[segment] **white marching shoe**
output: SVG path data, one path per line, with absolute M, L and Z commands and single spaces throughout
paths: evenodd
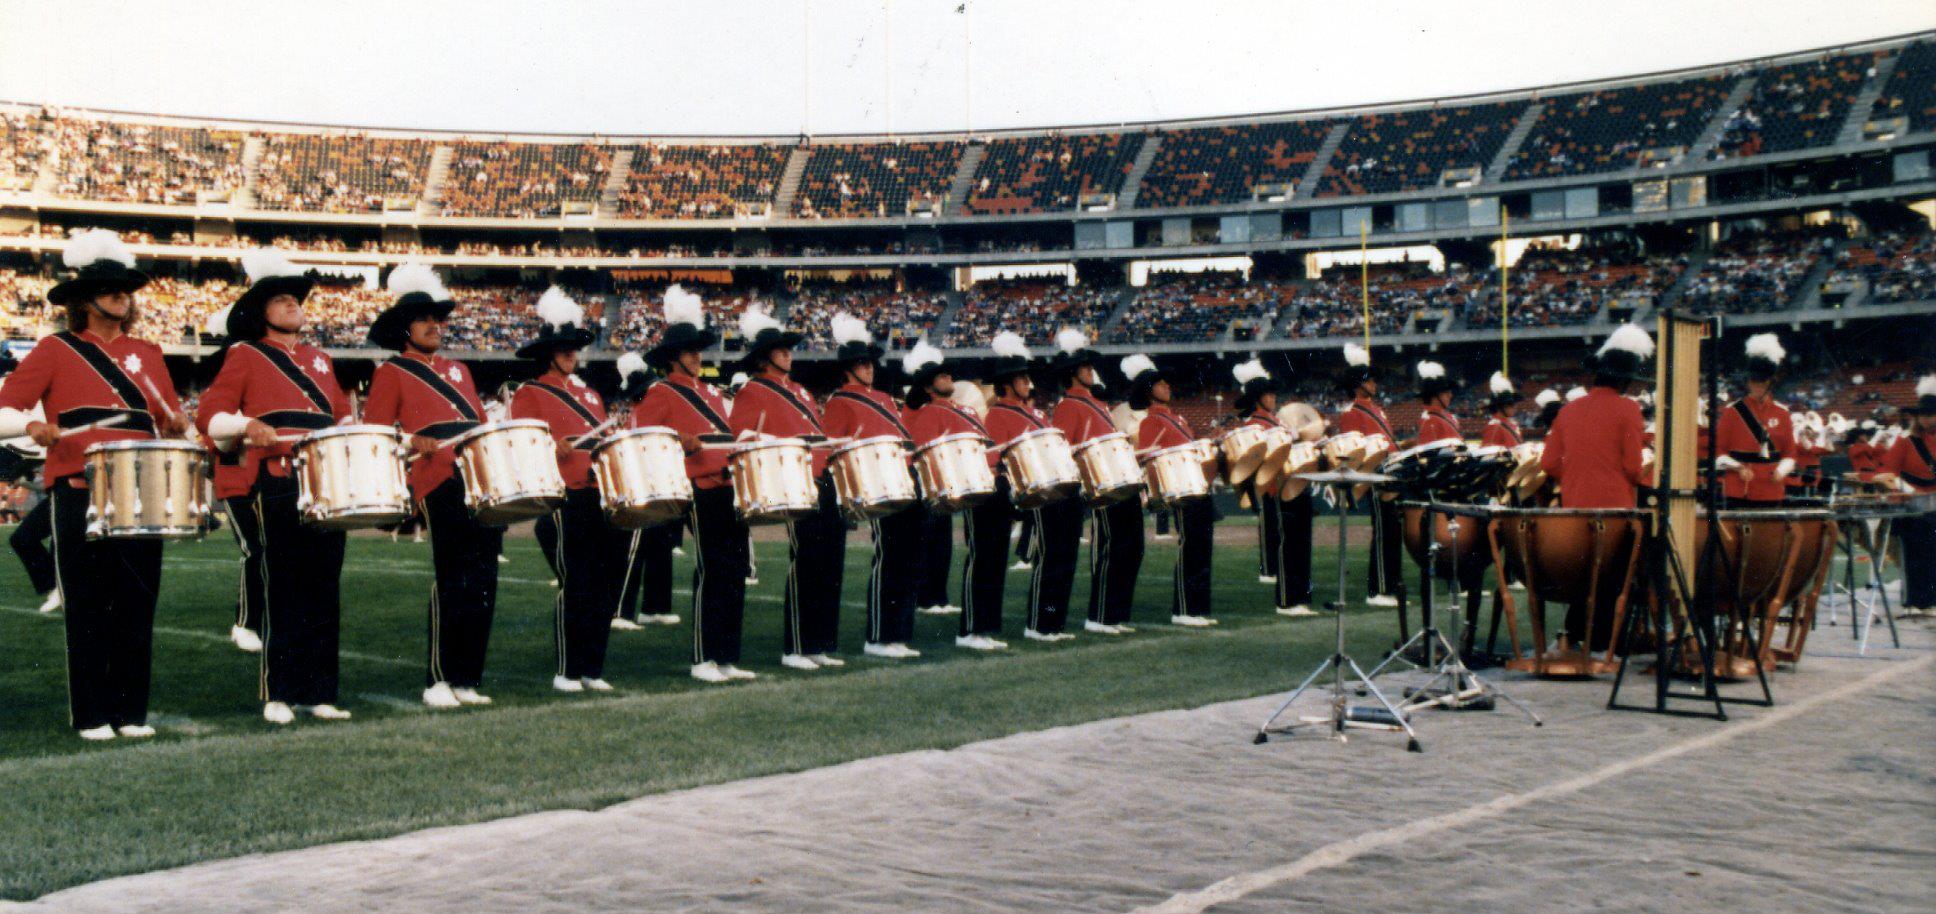
M 589 691 L 598 692 L 609 692 L 615 690 L 613 685 L 606 680 L 598 677 L 587 677 L 580 680 L 584 688 Z
M 637 631 L 641 630 L 643 626 L 638 622 L 633 621 L 620 616 L 614 616 L 610 626 L 613 631 Z
M 1127 629 L 1120 626 L 1101 623 L 1093 620 L 1084 620 L 1084 631 L 1091 633 L 1117 635 L 1126 633 Z
M 807 655 L 807 658 L 822 667 L 840 667 L 844 666 L 846 661 L 842 659 L 826 653 Z
M 425 705 L 432 708 L 445 709 L 461 707 L 461 703 L 448 683 L 439 682 L 425 689 L 422 695 L 422 700 Z
M 1276 584 L 1278 580 L 1277 576 L 1261 574 L 1258 577 L 1258 582 L 1262 584 Z
M 1395 607 L 1400 604 L 1396 597 L 1388 595 L 1374 595 L 1366 598 L 1367 605 L 1383 607 Z
M 1175 626 L 1201 628 L 1215 626 L 1219 621 L 1211 618 L 1189 615 L 1172 615 L 1171 624 Z
M 115 729 L 109 725 L 104 725 L 97 727 L 78 731 L 79 738 L 89 741 L 105 741 L 114 739 L 117 735 Z
M 1024 629 L 1024 639 L 1045 642 L 1057 642 L 1074 639 L 1074 635 L 1065 632 L 1045 633 L 1032 629 Z
M 731 664 L 725 664 L 720 667 L 721 671 L 731 679 L 736 680 L 753 680 L 758 678 L 757 674 L 751 671 L 745 670 Z
M 552 687 L 555 691 L 569 693 L 578 693 L 584 691 L 584 685 L 580 680 L 559 675 L 552 679 Z
M 714 662 L 708 661 L 691 666 L 690 673 L 691 677 L 702 682 L 713 684 L 720 684 L 728 682 L 732 679 Z
M 296 717 L 288 704 L 278 701 L 270 701 L 265 704 L 263 710 L 263 717 L 265 721 L 278 725 L 286 725 L 292 723 Z
M 1293 617 L 1310 616 L 1318 615 L 1311 607 L 1305 604 L 1299 604 L 1289 607 L 1278 607 L 1275 612 L 1280 615 Z
M 955 638 L 955 645 L 960 648 L 982 651 L 1002 650 L 1008 647 L 1007 643 L 985 635 L 968 635 Z
M 920 607 L 916 610 L 919 614 L 930 615 L 950 615 L 959 613 L 958 608 L 944 604 Z
M 504 554 L 500 553 L 497 557 L 498 564 L 502 565 L 510 563 L 510 559 Z
M 1025 560 L 1017 560 L 1007 568 L 1010 571 L 1022 571 L 1032 569 L 1031 563 Z
M 493 702 L 490 697 L 483 695 L 474 688 L 458 688 L 454 687 L 451 692 L 461 704 L 472 705 L 489 705 Z
M 757 575 L 749 575 L 744 580 L 744 584 L 749 587 L 758 585 L 760 580 Z
M 682 546 L 674 546 L 670 554 L 675 557 L 685 557 L 687 553 Z
M 240 649 L 245 652 L 256 653 L 262 650 L 262 641 L 257 633 L 243 626 L 232 626 L 229 639 Z
M 662 614 L 647 614 L 641 615 L 639 621 L 641 625 L 676 626 L 681 625 L 681 617 L 675 613 L 664 613 Z
M 798 654 L 785 654 L 781 659 L 781 665 L 786 668 L 804 671 L 814 671 L 820 669 L 820 664 L 806 656 Z
M 351 719 L 353 715 L 350 711 L 343 709 L 331 704 L 320 704 L 309 707 L 309 714 L 316 719 L 338 721 Z
M 43 614 L 61 611 L 63 605 L 60 592 L 58 588 L 49 592 L 44 600 L 39 606 L 38 611 Z
M 148 738 L 154 736 L 156 731 L 152 726 L 144 724 L 137 725 L 122 725 L 115 730 L 121 738 Z
M 900 643 L 885 643 L 869 642 L 864 645 L 864 653 L 869 656 L 879 657 L 885 659 L 912 659 L 920 656 L 920 652 Z

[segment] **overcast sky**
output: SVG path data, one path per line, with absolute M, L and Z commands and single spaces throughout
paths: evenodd
M 639 0 L 467 0 L 463 2 L 215 0 L 0 0 L 0 99 L 151 112 L 370 126 L 632 134 L 774 134 L 952 130 L 1115 122 L 1278 111 L 1450 95 L 1629 74 L 1798 50 L 1936 28 L 1936 3 L 1929 0 L 1650 0 L 1507 2 L 1500 0 L 1187 0 L 968 0 L 894 0 Z

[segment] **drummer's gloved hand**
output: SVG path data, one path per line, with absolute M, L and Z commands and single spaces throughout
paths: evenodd
M 27 435 L 39 445 L 43 447 L 53 447 L 62 436 L 61 428 L 51 422 L 37 421 L 29 423 L 26 429 Z
M 570 438 L 560 438 L 555 441 L 555 451 L 558 458 L 562 459 L 571 455 L 575 448 Z
M 680 439 L 685 452 L 689 454 L 697 452 L 703 448 L 703 443 L 698 435 L 693 433 L 687 433 L 681 432 Z
M 163 433 L 173 436 L 183 435 L 188 431 L 190 424 L 189 418 L 185 413 L 170 411 L 162 418 L 161 429 Z
M 419 434 L 410 436 L 410 445 L 413 451 L 422 456 L 428 456 L 434 453 L 438 447 L 438 441 L 434 438 Z
M 271 447 L 280 443 L 276 429 L 258 419 L 251 419 L 244 430 L 243 437 L 246 444 L 255 447 Z

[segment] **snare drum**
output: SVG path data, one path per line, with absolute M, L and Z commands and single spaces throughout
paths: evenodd
M 681 438 L 675 430 L 663 427 L 644 427 L 614 434 L 594 448 L 591 457 L 593 475 L 607 519 L 620 528 L 635 529 L 649 527 L 684 518 L 695 494 L 685 470 L 685 455 Z
M 556 446 L 547 424 L 540 420 L 511 420 L 477 426 L 451 441 L 464 484 L 466 505 L 481 524 L 499 526 L 550 513 L 565 501 L 565 486 L 557 463 Z
M 1066 497 L 1081 488 L 1080 472 L 1062 430 L 1054 428 L 1042 428 L 1017 436 L 1003 452 L 1002 461 L 1009 481 L 1012 500 L 1019 509 L 1034 509 Z
M 1202 469 L 1201 452 L 1193 442 L 1155 451 L 1144 464 L 1145 479 L 1153 500 L 1165 506 L 1175 507 L 1186 502 L 1207 497 L 1209 493 L 1208 481 Z
M 915 451 L 914 463 L 925 501 L 932 510 L 944 514 L 955 513 L 991 497 L 996 491 L 993 471 L 988 465 L 985 446 L 980 436 L 973 433 L 958 433 L 937 438 Z
M 294 444 L 292 466 L 299 485 L 298 512 L 305 524 L 335 530 L 350 530 L 398 523 L 411 514 L 411 497 L 404 460 L 406 450 L 400 433 L 394 427 L 373 425 L 343 425 L 321 429 L 305 435 Z
M 1245 423 L 1225 432 L 1216 445 L 1223 455 L 1226 472 L 1225 481 L 1233 487 L 1241 484 L 1257 473 L 1264 462 L 1269 449 L 1267 429 Z
M 1328 468 L 1332 470 L 1342 471 L 1355 470 L 1368 445 L 1366 436 L 1359 432 L 1347 431 L 1324 439 L 1319 443 Z
M 856 518 L 878 517 L 897 512 L 912 504 L 918 498 L 909 469 L 909 462 L 904 440 L 893 436 L 879 436 L 857 440 L 836 450 L 829 461 L 833 482 L 842 508 Z
M 1301 496 L 1309 487 L 1310 481 L 1300 478 L 1300 474 L 1316 472 L 1320 470 L 1322 462 L 1322 450 L 1316 442 L 1300 441 L 1290 445 L 1280 464 L 1279 483 L 1279 498 L 1284 501 L 1291 501 Z
M 1117 431 L 1086 440 L 1072 449 L 1081 479 L 1084 497 L 1095 506 L 1111 504 L 1137 495 L 1145 485 L 1135 459 L 1134 449 L 1125 435 Z
M 810 452 L 806 442 L 796 438 L 775 438 L 741 444 L 730 460 L 735 508 L 744 521 L 753 525 L 781 523 L 813 513 L 818 508 L 818 491 L 813 478 Z
M 202 536 L 209 530 L 212 484 L 207 453 L 198 443 L 181 440 L 142 439 L 95 443 L 84 451 L 84 471 L 89 487 L 86 534 L 89 539 L 190 539 Z

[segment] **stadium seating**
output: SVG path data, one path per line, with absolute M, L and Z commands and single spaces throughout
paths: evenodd
M 910 201 L 938 205 L 946 196 L 965 144 L 956 142 L 824 145 L 813 147 L 795 201 L 795 215 L 812 218 L 900 216 L 908 213 Z
M 1751 98 L 1739 109 L 1729 114 L 1721 139 L 1711 154 L 1713 158 L 1740 157 L 1818 147 L 1834 142 L 1850 106 L 1877 60 L 1875 54 L 1856 54 L 1760 70 Z
M 1526 108 L 1524 101 L 1488 105 L 1426 109 L 1370 115 L 1356 119 L 1327 167 L 1316 196 L 1324 197 L 1390 193 L 1437 187 L 1446 169 L 1473 167 L 1484 170 Z
M 619 216 L 650 218 L 730 218 L 740 203 L 769 203 L 774 197 L 790 151 L 788 147 L 760 144 L 698 146 L 649 144 L 637 148 L 626 183 L 618 202 Z
M 41 135 L 41 122 L 47 115 L 15 111 L 0 111 L 0 190 L 30 190 L 36 182 L 44 156 Z
M 956 311 L 943 345 L 951 347 L 984 347 L 998 331 L 1009 330 L 1022 334 L 1030 346 L 1048 345 L 1056 331 L 1069 326 L 1087 330 L 1093 338 L 1120 301 L 1121 290 L 1086 286 L 1070 287 L 1055 279 L 1035 278 L 980 282 L 965 292 L 962 306 Z
M 256 202 L 261 209 L 347 213 L 381 211 L 389 199 L 414 201 L 420 198 L 435 144 L 429 141 L 345 135 L 269 134 L 259 167 Z
M 1880 304 L 1936 299 L 1936 234 L 1924 233 L 1913 235 L 1892 233 L 1852 242 L 1838 254 L 1838 264 L 1825 285 L 1835 285 L 1855 280 L 1866 286 L 1868 302 Z
M 1734 314 L 1778 310 L 1787 306 L 1818 259 L 1834 245 L 1820 233 L 1797 232 L 1756 235 L 1730 240 L 1719 247 L 1682 293 L 1680 304 L 1685 310 L 1705 314 Z
M 1620 317 L 1656 300 L 1678 277 L 1685 267 L 1685 257 L 1672 256 L 1647 257 L 1612 250 L 1574 250 L 1556 248 L 1529 250 L 1507 274 L 1511 327 L 1534 327 L 1572 325 L 1591 321 L 1604 310 L 1622 312 L 1609 317 Z M 1479 278 L 1478 292 L 1467 305 L 1466 327 L 1499 327 L 1498 273 L 1489 269 Z
M 947 297 L 941 292 L 917 292 L 896 290 L 891 282 L 863 282 L 811 286 L 798 291 L 787 312 L 787 324 L 807 336 L 806 346 L 821 349 L 833 349 L 829 320 L 835 314 L 844 311 L 866 320 L 878 343 L 889 350 L 911 348 L 916 341 L 927 337 L 947 306 Z
M 1659 83 L 1604 89 L 1547 99 L 1545 109 L 1506 169 L 1506 180 L 1519 180 L 1619 170 L 1636 165 L 1643 151 L 1692 146 L 1734 83 L 1729 76 L 1716 75 Z
M 193 204 L 199 191 L 225 195 L 244 186 L 242 155 L 245 138 L 241 132 L 185 128 L 106 120 L 68 120 L 46 122 L 57 133 L 61 154 L 56 164 L 56 193 L 64 197 L 149 204 Z
M 1261 325 L 1273 321 L 1289 297 L 1287 288 L 1279 284 L 1263 282 L 1248 285 L 1240 273 L 1208 272 L 1195 274 L 1154 274 L 1146 286 L 1135 291 L 1130 307 L 1105 341 L 1115 343 L 1202 343 L 1220 340 L 1233 321 L 1244 318 Z
M 612 163 L 611 147 L 589 144 L 460 142 L 454 145 L 450 167 L 441 190 L 441 208 L 445 215 L 532 217 L 557 216 L 568 201 L 589 205 L 597 201 Z
M 1895 71 L 1877 100 L 1870 120 L 1898 116 L 1907 118 L 1910 132 L 1936 131 L 1936 42 L 1925 40 L 1907 46 L 1901 51 Z
M 1333 121 L 1300 121 L 1161 131 L 1161 143 L 1138 192 L 1138 207 L 1159 207 L 1240 203 L 1252 200 L 1254 187 L 1261 184 L 1294 184 L 1301 178 L 1333 125 Z
M 977 169 L 967 204 L 968 211 L 979 214 L 1004 214 L 1071 210 L 1083 194 L 1117 192 L 1132 162 L 1138 141 L 1118 134 L 1087 134 L 1070 136 L 1057 135 L 995 139 L 987 144 L 986 155 Z

